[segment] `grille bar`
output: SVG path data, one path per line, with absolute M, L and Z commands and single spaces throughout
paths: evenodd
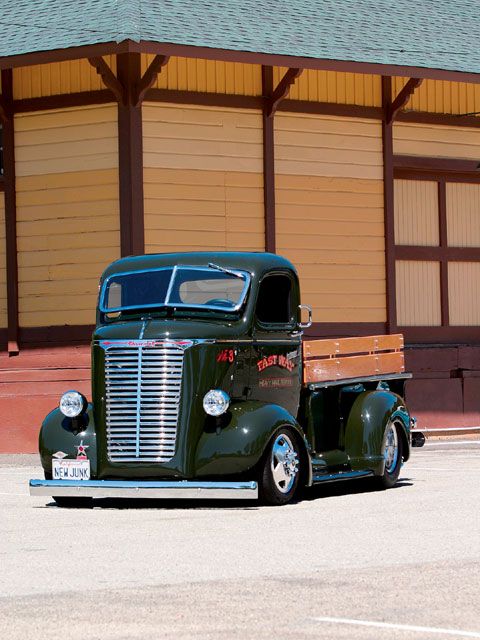
M 164 342 L 154 346 L 149 341 L 136 341 L 135 346 L 116 345 L 112 341 L 105 348 L 106 419 L 108 459 L 113 462 L 166 462 L 174 456 L 176 445 L 184 355 L 184 349 L 174 342 Z

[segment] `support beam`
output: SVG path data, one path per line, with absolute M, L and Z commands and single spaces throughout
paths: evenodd
M 118 107 L 119 170 L 120 226 L 121 256 L 142 254 L 145 250 L 144 233 L 144 201 L 143 178 L 143 143 L 142 110 L 141 103 L 134 104 L 136 91 L 141 78 L 141 65 L 140 54 L 131 53 L 117 55 L 117 68 L 118 80 L 124 90 L 125 102 L 119 100 Z
M 13 74 L 11 69 L 1 71 L 2 101 L 1 113 L 3 132 L 4 189 L 5 207 L 6 272 L 7 276 L 7 346 L 9 355 L 15 355 L 19 353 L 18 338 L 19 323 L 18 314 L 18 273 L 17 250 L 16 198 L 15 175 L 15 153 L 14 130 L 13 99 Z
M 273 93 L 273 68 L 262 66 L 262 93 L 264 100 L 262 116 L 263 122 L 263 168 L 264 202 L 265 240 L 265 251 L 275 253 L 276 249 L 275 190 L 275 165 L 274 142 L 274 118 L 270 111 L 271 100 Z
M 391 104 L 386 115 L 387 122 L 392 123 L 398 114 L 408 102 L 415 91 L 422 83 L 424 79 L 414 78 L 410 78 Z
M 142 102 L 148 90 L 154 85 L 161 70 L 169 61 L 169 57 L 167 56 L 157 55 L 147 69 L 137 86 L 134 98 L 134 106 L 136 106 Z
M 273 92 L 268 104 L 267 111 L 267 116 L 272 117 L 275 113 L 281 101 L 287 97 L 289 93 L 291 85 L 295 82 L 296 78 L 302 73 L 303 69 L 297 68 L 290 68 L 286 73 Z
M 89 58 L 89 62 L 96 70 L 101 77 L 105 86 L 111 90 L 116 99 L 120 103 L 126 103 L 126 97 L 124 88 L 105 61 L 102 57 L 95 57 L 93 58 Z
M 392 108 L 392 85 L 391 78 L 382 76 L 382 105 L 384 113 L 382 125 L 383 159 L 384 199 L 385 249 L 386 279 L 387 298 L 386 302 L 387 312 L 387 329 L 389 333 L 397 333 L 397 328 L 395 254 L 394 223 L 394 176 L 393 171 L 394 167 L 393 156 L 393 121 L 388 117 Z

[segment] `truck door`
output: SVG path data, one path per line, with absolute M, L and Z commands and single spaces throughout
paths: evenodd
M 298 411 L 301 383 L 301 335 L 297 329 L 298 293 L 298 283 L 287 270 L 267 274 L 260 282 L 255 313 L 251 369 L 251 398 L 260 401 L 277 404 L 283 407 L 296 417 Z

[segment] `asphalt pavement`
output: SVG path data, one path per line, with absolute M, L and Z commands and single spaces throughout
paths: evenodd
M 284 507 L 261 507 L 254 503 L 99 501 L 94 509 L 60 509 L 48 498 L 28 496 L 28 478 L 42 477 L 36 456 L 0 456 L 0 637 L 11 640 L 67 638 L 73 640 L 100 638 L 106 640 L 175 638 L 250 639 L 285 638 L 424 640 L 432 638 L 480 638 L 480 442 L 467 441 L 456 445 L 449 441 L 414 450 L 411 461 L 404 466 L 397 487 L 387 491 L 374 491 L 368 480 L 316 487 L 308 491 L 303 499 Z

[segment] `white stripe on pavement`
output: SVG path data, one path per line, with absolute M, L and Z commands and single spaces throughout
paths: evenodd
M 312 619 L 317 622 L 324 622 L 328 623 L 352 625 L 390 629 L 419 632 L 420 633 L 438 634 L 449 635 L 459 637 L 480 638 L 480 632 L 458 630 L 432 627 L 428 627 L 413 625 L 409 625 L 390 623 L 362 620 L 344 618 L 324 617 L 316 617 Z

